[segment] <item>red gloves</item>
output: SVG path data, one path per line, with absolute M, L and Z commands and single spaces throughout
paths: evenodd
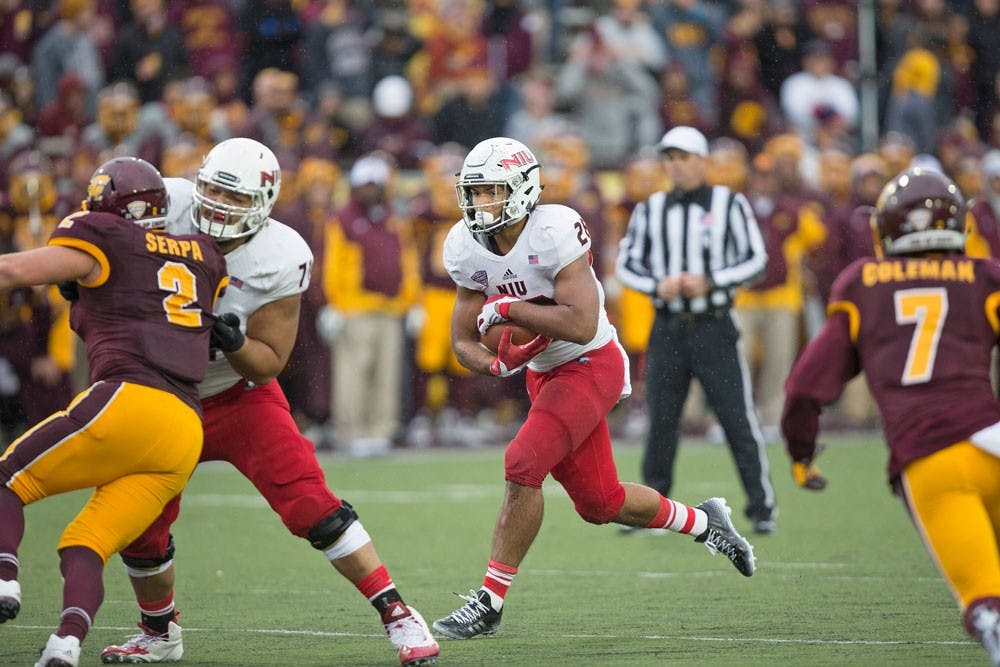
M 540 335 L 522 345 L 516 345 L 511 342 L 512 331 L 506 327 L 501 336 L 496 358 L 491 362 L 490 371 L 494 376 L 508 377 L 521 371 L 533 357 L 545 350 L 553 339 Z

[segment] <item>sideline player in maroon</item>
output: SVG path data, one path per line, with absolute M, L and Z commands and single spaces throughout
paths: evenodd
M 1000 335 L 1000 263 L 965 256 L 965 206 L 960 192 L 950 180 L 935 172 L 910 168 L 884 187 L 873 215 L 880 258 L 861 259 L 848 266 L 835 281 L 830 298 L 828 323 L 798 358 L 786 383 L 786 401 L 782 425 L 796 483 L 808 489 L 821 490 L 827 483 L 814 464 L 820 409 L 838 398 L 846 382 L 864 370 L 881 414 L 889 448 L 888 475 L 894 491 L 903 500 L 926 546 L 963 610 L 965 630 L 984 645 L 995 665 L 1000 663 L 1000 404 L 992 392 L 989 375 L 991 351 Z
M 45 248 L 0 256 L 0 289 L 77 280 L 78 299 L 71 312 L 71 325 L 85 342 L 92 384 L 64 410 L 51 415 L 9 446 L 0 459 L 0 622 L 16 617 L 21 607 L 17 551 L 25 531 L 24 506 L 55 494 L 94 486 L 94 494 L 65 530 L 58 545 L 64 589 L 59 628 L 49 638 L 36 667 L 77 667 L 83 642 L 103 598 L 102 572 L 108 558 L 136 538 L 186 484 L 202 450 L 201 412 L 196 386 L 206 373 L 215 302 L 228 281 L 225 260 L 214 239 L 204 235 L 170 236 L 163 233 L 168 198 L 163 181 L 153 166 L 136 158 L 116 158 L 102 165 L 91 178 L 84 210 L 62 220 Z

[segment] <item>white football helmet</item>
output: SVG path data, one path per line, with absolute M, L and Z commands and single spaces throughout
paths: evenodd
M 504 137 L 497 137 L 482 141 L 469 152 L 464 161 L 456 185 L 456 196 L 466 224 L 473 233 L 495 234 L 529 214 L 537 205 L 542 189 L 540 178 L 540 165 L 532 152 L 522 142 Z M 495 193 L 494 201 L 490 204 L 473 205 L 470 186 L 493 185 Z M 503 203 L 502 213 L 498 219 L 482 208 Z
M 220 240 L 234 239 L 253 234 L 267 219 L 278 197 L 281 184 L 281 172 L 277 159 L 271 150 L 257 141 L 247 138 L 233 138 L 218 143 L 206 156 L 197 174 L 191 213 L 192 219 L 201 232 Z M 207 196 L 206 189 L 210 184 L 237 193 L 250 196 L 253 202 L 246 207 L 218 201 Z

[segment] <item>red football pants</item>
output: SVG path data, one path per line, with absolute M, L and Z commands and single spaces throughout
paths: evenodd
M 619 400 L 624 383 L 625 365 L 622 353 L 614 341 L 603 347 L 545 373 L 527 372 L 526 383 L 531 404 L 526 421 L 508 447 L 505 456 L 505 480 L 538 489 L 549 472 L 565 488 L 581 517 L 592 523 L 607 523 L 618 515 L 624 503 L 625 493 L 617 474 L 606 417 Z

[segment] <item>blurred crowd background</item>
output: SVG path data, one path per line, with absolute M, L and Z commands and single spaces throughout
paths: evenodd
M 945 172 L 972 201 L 970 253 L 1000 254 L 996 220 L 1000 207 L 1000 0 L 491 0 L 49 0 L 2 0 L 0 24 L 0 252 L 42 246 L 61 217 L 79 208 L 91 171 L 110 157 L 135 154 L 157 165 L 165 176 L 193 178 L 205 152 L 220 139 L 247 135 L 273 148 L 284 172 L 275 218 L 298 229 L 317 255 L 293 359 L 280 379 L 302 429 L 320 446 L 373 454 L 394 446 L 481 445 L 507 438 L 524 411 L 522 381 L 471 377 L 454 361 L 447 340 L 453 285 L 441 266 L 440 243 L 459 217 L 453 185 L 465 151 L 484 138 L 503 134 L 525 142 L 542 161 L 543 202 L 564 203 L 581 211 L 594 237 L 594 266 L 606 289 L 610 313 L 631 356 L 637 394 L 614 414 L 616 435 L 641 436 L 644 426 L 641 361 L 653 313 L 647 298 L 620 288 L 613 276 L 617 245 L 635 203 L 669 184 L 654 146 L 664 131 L 676 125 L 693 125 L 711 139 L 711 179 L 748 193 L 767 241 L 770 263 L 762 280 L 737 301 L 764 431 L 775 438 L 785 375 L 801 345 L 821 325 L 831 281 L 850 260 L 873 253 L 867 217 L 859 212 L 892 176 L 915 162 Z M 67 403 L 87 373 L 68 323 L 68 305 L 53 288 L 0 295 L 0 430 L 5 441 Z M 872 428 L 877 417 L 863 385 L 852 386 L 827 418 L 829 427 Z M 399 329 L 399 346 L 349 336 L 351 318 L 387 319 Z M 686 433 L 712 433 L 696 393 L 685 414 Z M 874 135 L 865 132 L 864 83 L 876 94 Z M 874 69 L 861 62 L 865 44 L 874 44 Z M 793 318 L 795 334 L 768 324 Z

